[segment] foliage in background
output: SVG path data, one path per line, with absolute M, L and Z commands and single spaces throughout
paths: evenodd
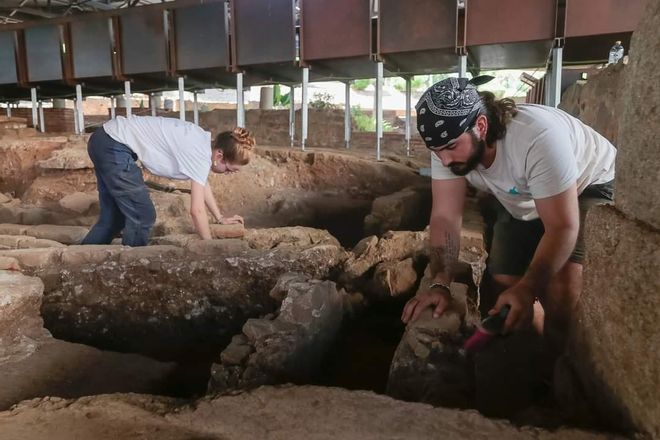
M 320 92 L 316 93 L 312 96 L 312 100 L 309 103 L 309 107 L 313 109 L 319 110 L 330 109 L 335 109 L 336 105 L 331 101 L 333 101 L 333 97 L 330 93 Z
M 359 79 L 354 81 L 353 82 L 352 87 L 354 90 L 361 91 L 365 90 L 369 85 L 374 84 L 375 84 L 375 80 L 373 79 Z
M 366 132 L 370 131 L 372 132 L 376 130 L 376 121 L 374 117 L 367 114 L 358 106 L 352 106 L 351 109 L 351 114 L 352 118 L 353 128 L 356 131 Z M 390 122 L 383 120 L 383 132 L 388 132 L 393 131 L 393 127 Z
M 286 94 L 281 94 L 281 89 L 279 84 L 275 84 L 273 94 L 273 105 L 276 107 L 285 107 L 289 106 L 290 102 L 290 92 Z

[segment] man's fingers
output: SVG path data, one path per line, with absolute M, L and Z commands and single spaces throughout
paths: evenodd
M 412 321 L 416 321 L 422 312 L 429 304 L 429 302 L 424 300 L 419 300 L 421 301 L 418 301 L 412 315 L 411 320 Z
M 446 309 L 448 305 L 448 303 L 445 299 L 444 297 L 440 299 L 433 312 L 433 318 L 437 318 L 443 314 Z
M 407 324 L 410 318 L 410 316 L 415 305 L 418 299 L 414 298 L 413 298 L 408 301 L 404 307 L 401 318 L 402 322 Z
M 520 308 L 512 306 L 509 312 L 503 328 L 503 333 L 506 334 L 508 333 L 518 326 L 520 321 Z

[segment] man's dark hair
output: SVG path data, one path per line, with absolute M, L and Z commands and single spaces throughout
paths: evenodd
M 483 91 L 478 93 L 481 97 L 484 107 L 479 114 L 486 115 L 488 122 L 488 128 L 486 136 L 486 143 L 490 146 L 496 141 L 502 139 L 505 135 L 507 130 L 506 126 L 518 112 L 515 102 L 509 98 L 505 98 L 497 101 L 493 92 Z

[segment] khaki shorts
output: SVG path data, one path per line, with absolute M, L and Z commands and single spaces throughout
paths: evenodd
M 524 221 L 513 218 L 500 202 L 494 196 L 490 195 L 481 200 L 480 206 L 486 224 L 484 236 L 486 248 L 488 253 L 487 266 L 489 273 L 496 274 L 518 276 L 524 275 L 531 261 L 540 240 L 544 233 L 544 228 L 540 219 L 529 221 Z M 593 206 L 601 204 L 612 204 L 614 185 L 614 180 L 608 183 L 588 186 L 578 198 L 580 214 L 580 228 L 575 248 L 568 261 L 582 264 L 584 257 L 584 220 L 589 209 Z

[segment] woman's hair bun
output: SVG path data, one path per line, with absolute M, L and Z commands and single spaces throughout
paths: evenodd
M 232 138 L 243 146 L 243 148 L 250 150 L 254 148 L 256 144 L 255 139 L 251 132 L 244 128 L 240 127 L 235 127 L 231 133 Z

